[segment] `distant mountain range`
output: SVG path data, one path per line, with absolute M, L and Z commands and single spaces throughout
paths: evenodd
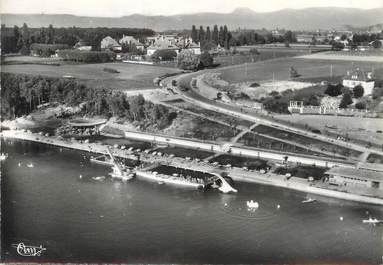
M 268 29 L 281 28 L 297 30 L 336 29 L 360 28 L 381 23 L 383 22 L 383 8 L 370 9 L 366 10 L 351 8 L 347 8 L 321 7 L 322 8 L 290 9 L 285 9 L 278 11 L 262 13 L 246 8 L 238 8 L 230 13 L 207 13 L 185 14 L 166 16 L 148 16 L 136 14 L 120 17 L 90 17 L 70 15 L 52 14 L 1 14 L 1 23 L 11 26 L 16 25 L 20 26 L 25 22 L 31 27 L 38 27 L 47 26 L 51 23 L 55 27 L 118 27 L 125 28 L 129 27 L 144 28 L 150 28 L 157 31 L 190 29 L 192 25 L 200 26 L 201 25 L 205 26 L 222 25 L 226 24 L 229 29 L 243 28 L 256 29 L 266 28 Z

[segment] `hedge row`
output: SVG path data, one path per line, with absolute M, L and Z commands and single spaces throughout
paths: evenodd
M 59 50 L 57 55 L 65 60 L 76 61 L 76 62 L 97 63 L 102 63 L 112 61 L 115 59 L 115 53 L 107 51 L 93 51 L 73 50 Z
M 33 53 L 43 57 L 49 57 L 54 54 L 55 54 L 56 50 L 70 49 L 70 46 L 66 44 L 51 44 L 37 43 L 33 43 L 30 47 L 30 48 Z

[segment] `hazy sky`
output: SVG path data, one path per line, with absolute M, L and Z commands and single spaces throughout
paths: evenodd
M 383 7 L 383 0 L 0 0 L 0 7 L 1 13 L 41 13 L 70 14 L 90 16 L 121 16 L 136 13 L 151 15 L 170 15 L 184 13 L 193 13 L 207 11 L 225 13 L 230 12 L 238 7 L 247 7 L 259 12 L 264 12 L 278 10 L 286 8 L 292 8 L 297 9 L 309 7 L 327 6 L 350 7 L 367 9 L 379 7 Z

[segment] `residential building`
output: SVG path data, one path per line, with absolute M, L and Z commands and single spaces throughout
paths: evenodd
M 108 36 L 101 40 L 101 48 L 102 50 L 106 50 L 117 51 L 117 52 L 122 50 L 122 48 L 120 44 L 115 40 L 112 37 Z
M 79 50 L 83 50 L 88 51 L 92 50 L 92 46 L 87 45 L 87 43 L 82 40 L 79 40 L 74 46 L 73 48 Z
M 123 36 L 119 41 L 120 44 L 123 45 L 135 45 L 135 47 L 139 50 L 144 51 L 145 48 L 143 44 L 138 40 L 132 36 L 124 35 Z
M 343 83 L 342 81 L 343 86 L 351 88 L 353 88 L 358 85 L 361 85 L 364 89 L 364 95 L 371 95 L 375 84 L 374 80 L 372 78 L 372 73 L 370 72 L 365 72 L 357 68 L 356 69 L 352 71 L 348 71 L 346 76 L 343 79 Z

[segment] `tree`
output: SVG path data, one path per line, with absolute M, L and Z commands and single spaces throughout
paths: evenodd
M 27 47 L 28 48 L 29 48 L 29 44 L 30 34 L 28 27 L 26 23 L 24 23 L 21 30 L 22 40 L 22 45 Z
M 200 42 L 204 42 L 205 38 L 205 33 L 202 25 L 201 25 L 199 30 L 198 33 L 198 41 Z
M 317 44 L 317 40 L 315 36 L 313 36 L 311 41 L 311 45 L 315 46 Z
M 46 43 L 51 44 L 53 44 L 55 40 L 54 41 L 55 32 L 53 27 L 52 24 L 50 24 L 47 30 L 47 37 L 46 35 L 47 40 Z
M 15 41 L 15 45 L 16 51 L 19 51 L 21 49 L 22 45 L 21 35 L 19 27 L 16 24 L 13 29 Z M 3 32 L 2 33 L 3 35 Z
M 356 86 L 353 89 L 353 93 L 355 98 L 359 98 L 363 96 L 364 94 L 364 90 L 363 86 L 361 86 L 360 84 Z
M 192 25 L 192 29 L 191 36 L 193 42 L 198 42 L 197 37 L 198 39 L 197 32 L 195 25 Z
M 218 37 L 218 43 L 222 48 L 224 45 L 224 38 L 225 38 L 224 34 L 224 30 L 222 26 L 221 25 L 219 30 Z
M 343 85 L 339 83 L 339 84 L 334 85 L 332 84 L 328 84 L 327 88 L 324 93 L 332 97 L 334 97 L 338 96 L 342 94 L 342 91 Z
M 355 104 L 355 107 L 358 109 L 366 109 L 366 103 L 364 102 L 359 102 Z
M 252 47 L 249 51 L 250 54 L 255 55 L 259 55 L 260 54 L 258 50 L 259 49 L 253 48 Z
M 353 102 L 352 98 L 351 93 L 346 93 L 344 94 L 343 95 L 343 96 L 339 106 L 339 108 L 347 108 L 347 106 L 353 103 Z
M 205 36 L 206 42 L 211 42 L 212 36 L 211 35 L 210 28 L 211 27 L 207 26 L 206 33 L 206 38 Z
M 177 57 L 177 53 L 173 50 L 166 49 L 162 49 L 160 50 L 156 50 L 152 56 L 150 57 L 155 60 L 165 61 L 169 61 L 174 60 L 175 57 Z
M 209 67 L 213 65 L 213 61 L 214 61 L 212 56 L 206 51 L 202 53 L 200 57 L 200 63 L 199 67 L 202 68 L 204 68 Z
M 180 52 L 178 56 L 178 60 L 177 67 L 184 70 L 194 70 L 198 68 L 200 61 L 199 56 L 195 55 L 192 51 L 188 50 L 185 49 Z
M 382 40 L 374 40 L 372 43 L 372 47 L 373 47 L 377 49 L 382 47 Z
M 216 25 L 214 25 L 212 37 L 212 39 L 217 46 L 219 42 L 219 37 L 218 26 Z
M 290 30 L 288 30 L 284 35 L 284 40 L 290 43 L 296 42 L 296 38 L 294 33 Z M 283 42 L 283 39 L 282 40 Z
M 225 49 L 229 49 L 229 33 L 226 25 L 224 25 L 223 30 L 223 44 L 225 48 Z
M 331 46 L 332 44 L 332 48 L 330 49 L 335 50 L 339 50 L 337 51 L 344 49 L 344 47 L 345 47 L 343 43 L 334 41 L 332 41 Z

